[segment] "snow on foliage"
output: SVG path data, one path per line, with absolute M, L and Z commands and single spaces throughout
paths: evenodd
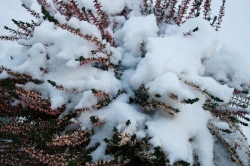
M 149 0 L 119 0 L 115 1 L 105 0 L 69 0 L 37 1 L 42 7 L 42 14 L 30 10 L 31 1 L 21 1 L 30 13 L 37 18 L 37 22 L 27 23 L 13 20 L 20 30 L 6 29 L 12 32 L 13 36 L 0 36 L 4 40 L 16 40 L 22 47 L 10 49 L 0 63 L 1 67 L 0 72 L 0 107 L 5 108 L 1 112 L 4 118 L 12 116 L 13 123 L 1 123 L 0 133 L 6 132 L 3 127 L 10 129 L 4 139 L 11 140 L 15 143 L 17 134 L 19 141 L 26 146 L 21 148 L 24 155 L 32 156 L 26 163 L 41 163 L 51 165 L 59 165 L 82 164 L 91 165 L 120 164 L 171 165 L 179 164 L 193 165 L 198 164 L 205 166 L 230 164 L 247 166 L 250 161 L 249 153 L 250 149 L 245 137 L 239 128 L 239 124 L 245 124 L 240 118 L 250 120 L 244 116 L 250 113 L 248 107 L 249 99 L 248 95 L 250 75 L 244 67 L 250 66 L 240 54 L 225 45 L 220 46 L 217 31 L 220 27 L 225 8 L 225 1 L 223 1 L 218 17 L 211 18 L 210 0 L 204 2 L 196 0 L 184 0 L 179 3 L 175 0 L 153 2 Z M 29 135 L 24 139 L 19 133 L 21 128 L 28 129 L 24 126 L 35 126 L 43 123 L 44 134 L 40 128 L 35 136 Z M 50 118 L 57 118 L 57 125 L 50 125 Z M 38 140 L 36 144 L 29 142 L 30 138 Z M 25 163 L 15 155 L 17 163 Z M 2 162 L 11 163 L 7 156 Z M 10 125 L 17 126 L 13 129 Z M 222 151 L 225 155 L 221 156 Z
M 24 4 L 26 7 L 31 8 L 32 4 L 32 0 L 21 0 L 22 4 Z

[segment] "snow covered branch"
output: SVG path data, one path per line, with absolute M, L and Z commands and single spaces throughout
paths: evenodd
M 31 10 L 30 0 L 22 0 L 24 8 L 38 20 L 29 23 L 13 20 L 19 30 L 5 27 L 12 34 L 8 36 L 0 36 L 1 40 L 17 41 L 21 46 L 17 48 L 12 48 L 0 62 L 0 142 L 0 161 L 9 165 L 99 165 L 200 165 L 204 166 L 232 164 L 248 166 L 250 159 L 249 153 L 250 149 L 246 139 L 240 129 L 240 125 L 248 125 L 249 104 L 250 76 L 246 69 L 241 68 L 243 61 L 245 67 L 250 66 L 243 57 L 226 46 L 218 47 L 219 39 L 217 32 L 221 25 L 225 10 L 225 0 L 220 8 L 219 15 L 211 18 L 211 0 L 155 0 L 119 0 L 115 1 L 107 0 L 36 0 L 41 7 L 41 13 Z

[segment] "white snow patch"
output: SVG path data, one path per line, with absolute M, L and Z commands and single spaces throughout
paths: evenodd
M 207 58 L 204 62 L 205 68 L 205 74 L 207 75 L 211 75 L 217 80 L 218 80 L 222 81 L 226 83 L 230 86 L 235 88 L 239 90 L 243 90 L 241 86 L 243 84 L 249 86 L 250 74 L 249 75 L 250 67 L 250 63 L 247 58 L 240 53 L 231 48 L 231 46 L 224 44 L 223 44 L 221 48 L 218 51 L 214 51 L 212 55 L 208 60 Z
M 128 50 L 129 50 L 134 54 L 138 53 L 140 48 L 140 45 L 142 42 L 147 40 L 147 37 L 155 37 L 157 36 L 158 28 L 156 21 L 156 19 L 154 15 L 149 15 L 145 17 L 141 16 L 137 17 L 132 17 L 128 20 L 127 20 L 122 28 L 115 33 L 115 38 L 118 42 L 119 43 L 123 43 L 124 41 L 124 47 Z
M 92 147 L 96 145 L 96 143 L 100 143 L 101 144 L 97 150 L 93 152 L 92 151 L 93 162 L 96 162 L 99 158 L 108 157 L 104 155 L 104 151 L 106 147 L 106 143 L 102 140 L 106 139 L 104 138 L 111 139 L 114 134 L 112 130 L 115 126 L 117 128 L 119 132 L 126 131 L 131 137 L 134 133 L 138 133 L 142 136 L 143 136 L 142 132 L 143 128 L 143 124 L 145 119 L 145 116 L 137 111 L 135 108 L 128 104 L 127 105 L 128 99 L 127 95 L 123 95 L 118 98 L 118 99 L 114 101 L 106 107 L 103 108 L 99 110 L 92 110 L 88 112 L 83 112 L 79 118 L 78 119 L 82 126 L 82 129 L 94 130 L 94 134 L 91 137 L 91 141 L 88 147 Z M 103 125 L 99 127 L 95 127 L 90 120 L 91 115 L 92 116 L 98 116 L 101 121 Z M 131 123 L 128 127 L 126 123 L 129 119 Z
M 148 134 L 153 138 L 149 141 L 155 146 L 160 146 L 168 157 L 170 161 L 170 165 L 177 161 L 183 160 L 191 163 L 192 166 L 193 162 L 193 150 L 198 151 L 199 160 L 202 165 L 207 166 L 211 166 L 213 162 L 213 144 L 212 137 L 206 125 L 207 121 L 211 115 L 207 112 L 202 110 L 199 106 L 194 104 L 192 105 L 185 105 L 185 111 L 180 112 L 176 117 L 172 118 L 168 117 L 165 113 L 158 112 L 152 121 L 146 122 L 148 129 Z
M 31 8 L 33 1 L 31 0 L 21 0 L 22 4 L 24 4 L 27 8 Z
M 78 105 L 75 106 L 75 109 L 88 108 L 92 108 L 92 104 L 93 105 L 97 104 L 97 97 L 93 95 L 95 94 L 92 93 L 92 91 L 85 91 L 83 94 L 83 96 L 78 104 Z
M 27 60 L 22 64 L 18 66 L 12 68 L 12 70 L 21 73 L 26 73 L 30 75 L 34 78 L 40 79 L 43 73 L 41 70 L 45 65 L 46 59 L 47 50 L 45 49 L 44 45 L 40 43 L 36 43 L 31 47 L 27 53 L 29 55 L 25 55 L 28 56 Z
M 121 13 L 125 6 L 125 0 L 100 0 L 101 4 L 103 7 L 102 9 L 108 13 L 111 14 L 116 14 Z

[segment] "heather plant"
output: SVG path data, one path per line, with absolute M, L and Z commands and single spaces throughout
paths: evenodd
M 135 165 L 242 165 L 246 166 L 250 163 L 249 146 L 246 138 L 240 129 L 240 125 L 247 125 L 249 110 L 249 83 L 250 75 L 243 69 L 239 67 L 240 62 L 236 60 L 242 57 L 226 46 L 217 49 L 219 41 L 216 31 L 220 28 L 225 11 L 225 1 L 223 0 L 218 16 L 211 17 L 211 0 L 155 0 L 119 0 L 115 2 L 108 0 L 51 0 L 36 0 L 41 7 L 41 13 L 31 9 L 29 0 L 22 0 L 23 6 L 36 20 L 31 23 L 13 20 L 19 30 L 5 27 L 13 35 L 0 37 L 3 40 L 17 41 L 22 47 L 10 49 L 0 63 L 0 135 L 1 147 L 0 156 L 1 162 L 10 165 Z

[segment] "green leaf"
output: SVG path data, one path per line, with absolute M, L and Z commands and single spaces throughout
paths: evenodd
M 244 126 L 249 126 L 247 123 L 240 121 L 239 122 Z
M 186 99 L 182 101 L 187 104 L 192 104 L 200 100 L 198 99 L 200 98 L 197 98 L 193 99 L 188 99 L 186 101 Z
M 232 133 L 230 130 L 226 129 L 224 130 L 223 128 L 222 131 L 228 133 L 228 134 Z
M 115 133 L 113 136 L 111 142 L 112 140 L 112 143 L 116 144 L 117 146 L 122 139 L 119 137 L 119 135 Z
M 126 124 L 127 126 L 131 124 L 131 121 L 129 120 L 127 120 Z
M 223 100 L 219 98 L 212 95 L 211 94 L 211 99 L 213 99 L 214 101 L 221 102 L 225 102 Z
M 243 117 L 244 119 L 248 121 L 250 121 L 250 119 L 244 116 Z
M 49 12 L 47 12 L 47 11 L 42 5 L 41 7 L 41 11 L 43 15 L 44 13 L 43 19 L 45 20 L 49 20 L 47 21 L 57 23 L 58 22 L 54 17 L 49 14 Z
M 103 141 L 107 143 L 109 142 L 109 141 L 106 137 Z
M 15 84 L 9 81 L 5 80 L 1 80 L 2 82 L 2 86 L 3 86 L 11 90 L 14 90 L 15 88 Z
M 118 132 L 117 128 L 115 127 L 114 126 L 113 132 Z
M 156 98 L 160 98 L 162 96 L 160 94 L 156 94 L 155 96 Z
M 137 134 L 133 134 L 131 138 L 131 141 L 135 141 L 137 136 L 135 135 Z
M 8 132 L 7 135 L 9 139 L 10 139 L 15 143 L 20 144 L 21 142 L 18 136 L 13 134 L 13 133 Z
M 48 80 L 47 80 L 53 87 L 57 85 L 56 84 L 54 81 Z
M 91 115 L 90 120 L 92 123 L 97 123 L 98 122 L 98 118 L 97 120 L 96 116 L 92 116 Z
M 10 95 L 16 99 L 19 99 L 19 95 L 15 94 L 17 93 L 11 92 L 10 91 Z
M 180 165 L 185 166 L 190 166 L 190 163 L 189 163 L 185 161 L 182 160 L 178 162 Z
M 193 28 L 193 32 L 195 32 L 199 30 L 199 28 L 197 26 L 194 30 Z
M 69 161 L 67 166 L 78 166 L 77 162 L 70 160 L 72 161 Z

